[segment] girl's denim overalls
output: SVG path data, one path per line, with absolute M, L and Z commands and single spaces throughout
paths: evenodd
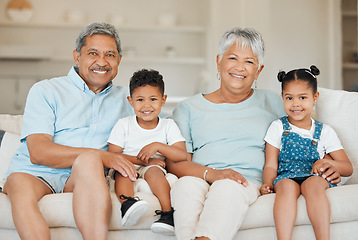
M 274 182 L 274 186 L 279 180 L 287 178 L 293 179 L 296 178 L 304 179 L 315 175 L 311 173 L 313 165 L 316 161 L 320 159 L 317 149 L 318 142 L 320 138 L 323 124 L 315 120 L 315 128 L 314 133 L 313 140 L 306 138 L 301 137 L 299 134 L 292 132 L 287 117 L 280 118 L 283 124 L 284 131 L 281 138 L 282 148 L 279 155 L 278 166 L 278 175 Z M 329 182 L 330 187 L 335 186 L 337 184 L 332 184 Z

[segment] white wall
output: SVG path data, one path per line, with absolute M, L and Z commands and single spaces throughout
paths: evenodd
M 263 35 L 266 45 L 265 67 L 258 81 L 258 87 L 280 92 L 280 87 L 276 77 L 279 70 L 290 70 L 294 68 L 308 67 L 314 63 L 321 71 L 318 82 L 321 87 L 336 89 L 341 89 L 342 85 L 341 68 L 341 56 L 340 5 L 340 1 L 334 0 L 198 0 L 106 0 L 101 2 L 93 0 L 63 0 L 59 1 L 49 0 L 29 0 L 34 8 L 34 14 L 32 22 L 43 23 L 56 23 L 66 21 L 66 15 L 72 11 L 85 13 L 85 22 L 100 21 L 108 21 L 111 16 L 120 15 L 124 17 L 125 24 L 138 25 L 154 25 L 158 15 L 167 12 L 179 14 L 179 24 L 186 25 L 198 25 L 207 26 L 208 31 L 207 36 L 207 64 L 202 67 L 206 69 L 209 82 L 206 87 L 200 86 L 203 92 L 209 92 L 215 90 L 219 85 L 216 75 L 216 54 L 221 36 L 228 29 L 235 26 L 246 27 L 250 26 L 255 28 Z M 64 47 L 59 47 L 57 53 L 67 56 L 71 54 L 78 29 L 74 28 L 63 42 Z M 174 91 L 182 92 L 187 88 L 199 88 L 176 80 L 175 84 L 166 84 L 172 95 L 176 95 Z M 61 68 L 54 72 L 51 68 L 46 69 L 46 74 L 53 73 L 53 76 L 67 74 L 71 61 L 62 63 Z M 125 65 L 121 64 L 118 84 L 126 85 L 126 81 L 131 74 L 130 68 L 122 69 Z M 4 10 L 9 0 L 0 1 L 0 23 L 9 22 Z M 16 43 L 20 44 L 35 40 L 29 29 L 26 36 L 20 37 L 16 36 Z M 17 85 L 7 77 L 5 81 L 0 80 L 1 88 L 19 89 Z M 41 42 L 46 43 L 48 38 L 60 35 L 64 28 L 53 29 L 52 36 L 43 35 Z M 34 67 L 40 67 L 40 63 L 32 63 L 33 65 L 14 70 L 26 76 L 26 72 Z M 11 30 L 7 29 L 6 36 L 0 32 L 0 38 L 2 42 L 13 42 L 11 34 L 7 34 Z M 0 68 L 8 70 L 15 63 L 2 62 Z M 123 45 L 129 44 L 124 36 Z M 191 74 L 195 69 L 191 69 L 187 74 Z M 187 52 L 191 48 L 196 46 L 188 46 Z M 23 96 L 21 101 L 25 101 Z
M 332 0 L 244 0 L 227 0 L 221 1 L 215 0 L 211 0 L 212 9 L 212 36 L 214 40 L 214 47 L 210 55 L 214 59 L 221 34 L 228 29 L 234 26 L 247 27 L 253 27 L 259 31 L 263 36 L 266 46 L 265 67 L 258 81 L 258 87 L 272 90 L 278 92 L 280 87 L 276 77 L 279 70 L 283 70 L 287 71 L 295 68 L 308 67 L 314 63 L 321 71 L 318 82 L 319 86 L 334 89 L 340 89 L 342 85 L 341 70 L 340 41 L 340 5 L 340 1 Z M 212 90 L 218 86 L 217 81 L 213 81 Z M 214 69 L 214 63 L 212 63 L 212 69 Z

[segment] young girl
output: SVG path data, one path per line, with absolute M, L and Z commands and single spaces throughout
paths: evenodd
M 274 216 L 278 240 L 291 239 L 293 229 L 296 217 L 297 199 L 302 193 L 306 201 L 308 215 L 317 239 L 330 239 L 330 206 L 325 191 L 329 187 L 335 186 L 340 180 L 340 176 L 351 176 L 353 168 L 334 130 L 329 126 L 314 120 L 310 117 L 313 108 L 319 96 L 316 76 L 320 74 L 318 68 L 312 65 L 309 69 L 296 69 L 286 73 L 282 71 L 278 73 L 278 79 L 282 84 L 282 95 L 285 111 L 288 116 L 275 121 L 270 126 L 265 137 L 266 145 L 266 161 L 263 173 L 263 184 L 260 189 L 261 194 L 276 192 L 276 197 L 274 207 Z

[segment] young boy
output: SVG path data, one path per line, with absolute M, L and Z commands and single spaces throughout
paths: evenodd
M 156 214 L 161 215 L 160 219 L 152 224 L 151 228 L 153 232 L 169 235 L 174 235 L 174 227 L 173 214 L 174 210 L 171 206 L 170 193 L 170 186 L 166 179 L 165 160 L 166 157 L 173 161 L 181 161 L 186 160 L 187 154 L 184 142 L 185 140 L 181 134 L 179 129 L 172 119 L 163 119 L 158 117 L 162 107 L 165 103 L 167 97 L 164 93 L 164 85 L 163 78 L 158 71 L 144 69 L 134 73 L 130 81 L 130 94 L 128 101 L 134 109 L 135 115 L 125 118 L 119 120 L 114 127 L 108 140 L 109 146 L 108 151 L 122 154 L 136 166 L 139 177 L 144 178 L 148 183 L 153 193 L 159 200 L 162 210 L 156 210 Z M 115 185 L 115 191 L 121 203 L 122 221 L 122 226 L 127 226 L 134 225 L 139 219 L 148 209 L 148 203 L 134 196 L 133 182 L 128 177 L 124 177 L 117 172 L 114 173 Z

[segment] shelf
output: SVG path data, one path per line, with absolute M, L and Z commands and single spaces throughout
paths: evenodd
M 133 64 L 134 63 L 151 63 L 170 64 L 191 64 L 200 65 L 205 64 L 205 60 L 206 59 L 197 57 L 198 58 L 192 57 L 165 57 L 137 57 L 139 58 L 129 57 L 125 58 L 125 55 L 122 59 L 122 63 L 124 64 L 129 63 Z
M 162 31 L 169 32 L 167 31 L 178 32 L 185 32 L 200 33 L 204 33 L 205 31 L 205 27 L 201 26 L 192 26 L 186 25 L 188 26 L 183 25 L 163 26 L 159 25 L 155 25 L 149 26 L 151 25 L 145 26 L 131 26 L 127 25 L 129 26 L 116 26 L 116 27 L 120 32 L 120 30 L 133 31 L 158 31 L 158 32 Z
M 349 11 L 343 11 L 342 14 L 343 17 L 357 17 L 358 16 L 357 11 L 353 10 Z
M 205 60 L 204 58 L 196 57 L 126 57 L 124 55 L 121 61 L 121 64 L 127 64 L 144 63 L 175 64 L 180 64 L 201 65 L 205 64 Z M 55 57 L 51 58 L 52 61 L 65 62 L 69 62 L 69 61 L 73 62 L 73 58 L 69 57 Z
M 132 25 L 115 26 L 120 31 L 156 31 L 161 32 L 159 31 L 169 32 L 167 31 L 176 32 L 183 32 L 200 33 L 204 33 L 206 29 L 204 26 L 186 25 L 175 25 L 171 26 L 153 25 L 144 26 Z M 12 22 L 0 22 L 0 26 L 5 27 L 15 27 L 38 28 L 52 28 L 75 29 L 81 29 L 87 24 L 85 23 L 81 24 L 77 23 L 65 23 L 67 22 L 59 23 L 42 23 L 28 22 L 24 23 Z
M 343 69 L 354 69 L 358 70 L 358 62 L 344 62 L 343 65 Z
M 3 60 L 45 60 L 50 59 L 52 52 L 52 51 L 51 47 L 47 46 L 29 45 L 28 46 L 24 45 L 0 45 L 0 59 Z

